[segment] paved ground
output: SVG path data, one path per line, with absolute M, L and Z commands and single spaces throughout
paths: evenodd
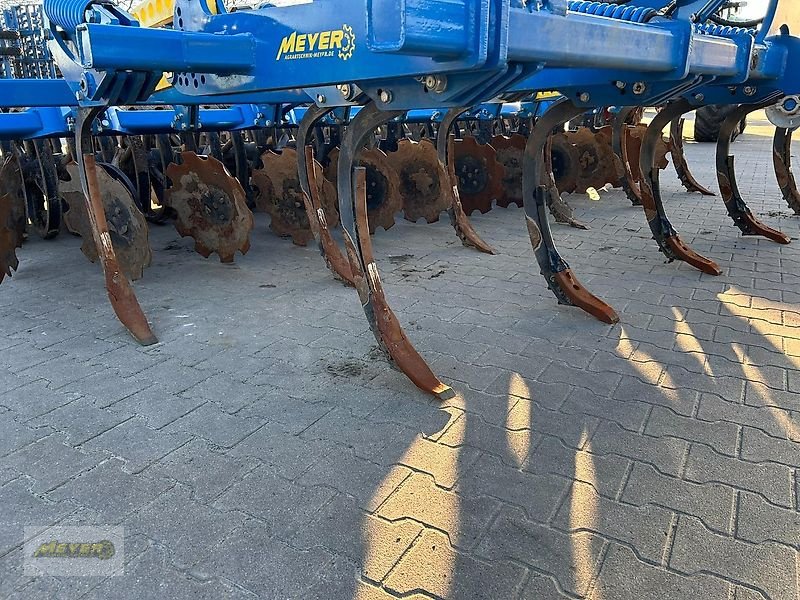
M 401 223 L 374 239 L 390 298 L 414 343 L 459 395 L 445 404 L 430 400 L 389 367 L 377 351 L 354 292 L 332 281 L 314 250 L 297 248 L 271 234 L 260 218 L 250 253 L 231 267 L 202 259 L 167 226 L 153 231 L 154 264 L 135 288 L 162 342 L 151 348 L 137 348 L 117 324 L 104 296 L 99 269 L 84 261 L 77 238 L 30 242 L 21 252 L 21 268 L 0 295 L 0 598 L 308 598 L 373 600 L 398 596 L 508 599 L 793 599 L 798 597 L 800 422 L 800 242 L 784 248 L 762 239 L 743 239 L 728 220 L 720 200 L 681 193 L 671 171 L 663 176 L 668 209 L 686 241 L 721 264 L 725 274 L 711 278 L 680 264 L 663 264 L 639 209 L 632 209 L 619 191 L 605 194 L 599 202 L 570 198 L 592 231 L 555 229 L 561 249 L 585 284 L 618 308 L 623 323 L 610 328 L 554 301 L 538 275 L 519 209 L 498 209 L 473 221 L 500 252 L 491 258 L 460 247 L 446 223 L 429 226 Z M 123 525 L 126 569 L 121 577 L 30 578 L 22 574 L 24 525 Z M 768 138 L 749 135 L 735 145 L 742 184 L 753 210 L 797 239 L 800 220 L 787 215 L 771 173 Z M 713 147 L 691 145 L 687 152 L 700 180 L 711 185 Z

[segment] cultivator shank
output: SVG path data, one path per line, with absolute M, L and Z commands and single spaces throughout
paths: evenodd
M 250 211 L 256 210 L 274 234 L 302 247 L 314 240 L 334 277 L 355 287 L 374 336 L 393 364 L 423 390 L 442 399 L 452 395 L 411 344 L 386 299 L 369 235 L 401 235 L 405 228 L 393 228 L 399 215 L 413 223 L 436 223 L 446 210 L 462 244 L 488 254 L 499 253 L 477 232 L 483 215 L 498 208 L 522 208 L 538 269 L 560 304 L 576 306 L 608 325 L 620 320 L 614 309 L 584 288 L 558 250 L 549 220 L 586 230 L 564 195 L 583 194 L 598 202 L 601 192 L 620 186 L 633 205 L 641 205 L 657 246 L 669 261 L 681 260 L 710 275 L 721 274 L 719 266 L 682 242 L 666 213 L 658 179 L 669 154 L 686 191 L 714 195 L 693 176 L 685 156 L 682 115 L 707 105 L 728 107 L 717 142 L 717 174 L 725 207 L 740 231 L 788 244 L 790 238 L 756 220 L 736 186 L 730 139 L 748 112 L 764 107 L 777 126 L 773 156 L 781 190 L 789 205 L 800 215 L 800 197 L 791 169 L 791 134 L 800 122 L 799 40 L 773 25 L 774 1 L 760 27 L 721 27 L 715 20 L 726 7 L 724 0 L 642 1 L 643 5 L 575 2 L 525 3 L 509 0 L 437 0 L 403 3 L 338 0 L 268 3 L 259 8 L 232 11 L 197 0 L 151 1 L 134 9 L 137 20 L 109 1 L 45 0 L 50 31 L 42 31 L 64 78 L 0 79 L 0 136 L 3 158 L 0 185 L 0 281 L 18 267 L 17 252 L 28 230 L 50 239 L 64 226 L 83 237 L 82 252 L 102 265 L 109 299 L 120 321 L 143 345 L 156 342 L 129 281 L 141 279 L 154 256 L 148 244 L 148 223 L 174 222 L 179 235 L 193 237 L 196 252 L 228 263 L 249 250 L 251 236 L 265 235 Z M 11 52 L 3 52 L 4 76 L 20 76 Z M 646 107 L 659 109 L 648 125 L 640 123 Z M 590 209 L 600 210 L 615 197 L 609 194 Z

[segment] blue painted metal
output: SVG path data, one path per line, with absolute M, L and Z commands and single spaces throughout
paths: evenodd
M 754 101 L 778 92 L 798 92 L 796 78 L 786 64 L 796 64 L 797 48 L 794 37 L 762 38 L 762 32 L 695 25 L 690 16 L 711 14 L 721 6 L 723 0 L 675 2 L 665 17 L 654 12 L 668 3 L 642 1 L 633 6 L 585 2 L 521 3 L 517 0 L 363 0 L 328 0 L 212 15 L 200 0 L 177 0 L 175 30 L 144 30 L 127 14 L 108 3 L 83 0 L 48 0 L 45 5 L 55 39 L 51 43 L 66 81 L 50 83 L 45 91 L 44 82 L 0 82 L 0 106 L 81 106 L 128 103 L 182 105 L 259 103 L 273 107 L 316 100 L 319 105 L 344 106 L 361 102 L 359 98 L 346 98 L 336 84 L 347 82 L 385 108 L 412 109 L 406 120 L 438 120 L 447 107 L 476 105 L 496 96 L 469 114 L 494 118 L 510 105 L 502 99 L 555 88 L 581 106 L 655 104 L 681 96 L 708 103 L 727 94 L 724 102 Z M 162 125 L 139 114 L 119 129 L 141 132 L 150 125 L 160 132 Z M 174 71 L 174 88 L 154 93 L 155 84 L 164 70 Z M 424 84 L 426 75 L 447 82 L 439 87 Z M 275 119 L 254 117 L 254 127 Z M 635 47 L 647 48 L 647 52 L 630 52 Z

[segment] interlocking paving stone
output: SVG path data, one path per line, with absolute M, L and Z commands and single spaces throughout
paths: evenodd
M 612 598 L 628 598 L 640 600 L 681 600 L 689 598 L 702 598 L 710 600 L 728 600 L 730 586 L 726 581 L 705 575 L 687 576 L 674 573 L 653 565 L 642 563 L 629 548 L 612 543 L 604 560 L 602 568 L 589 596 L 589 600 L 598 600 Z
M 792 506 L 792 471 L 788 466 L 772 463 L 757 464 L 720 455 L 706 446 L 696 444 L 691 447 L 688 458 L 685 478 L 698 483 L 718 482 L 761 494 L 774 504 L 787 507 Z
M 675 534 L 675 540 L 669 563 L 671 567 L 688 574 L 714 573 L 729 580 L 757 590 L 772 598 L 793 598 L 797 596 L 796 550 L 771 542 L 754 545 L 710 532 L 704 528 L 700 521 L 691 517 L 680 516 Z
M 582 282 L 617 308 L 622 324 L 610 328 L 572 307 L 558 306 L 538 274 L 520 209 L 497 209 L 472 221 L 499 253 L 490 257 L 463 248 L 445 218 L 426 227 L 402 221 L 372 238 L 389 299 L 410 338 L 457 394 L 444 402 L 428 398 L 387 365 L 367 325 L 355 292 L 331 280 L 315 247 L 297 248 L 269 233 L 267 219 L 258 213 L 250 252 L 229 266 L 201 258 L 168 226 L 151 228 L 154 262 L 135 288 L 161 342 L 146 349 L 133 344 L 108 307 L 99 267 L 86 263 L 72 235 L 45 242 L 32 236 L 19 251 L 20 271 L 2 283 L 0 314 L 0 598 L 157 598 L 383 600 L 392 598 L 652 600 L 800 600 L 797 583 L 800 416 L 800 248 L 740 236 L 719 200 L 685 193 L 669 169 L 662 174 L 665 205 L 685 241 L 721 264 L 724 274 L 714 279 L 680 263 L 664 264 L 642 215 L 619 191 L 604 193 L 598 204 L 576 194 L 567 198 L 590 231 L 553 225 L 558 245 Z M 27 577 L 22 574 L 23 527 L 54 524 L 122 524 L 126 529 L 126 574 L 108 579 Z M 771 175 L 771 140 L 746 133 L 735 145 L 741 187 L 755 215 L 798 239 L 800 219 L 790 216 Z M 690 166 L 703 183 L 714 183 L 713 146 L 687 143 Z

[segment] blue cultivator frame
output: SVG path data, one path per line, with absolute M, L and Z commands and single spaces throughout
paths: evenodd
M 619 320 L 613 309 L 583 287 L 555 247 L 545 208 L 557 193 L 546 169 L 546 145 L 550 132 L 584 111 L 603 106 L 666 106 L 648 129 L 641 154 L 641 198 L 655 240 L 667 258 L 684 260 L 708 273 L 719 273 L 717 265 L 686 247 L 667 218 L 660 197 L 653 150 L 662 128 L 685 112 L 708 103 L 743 105 L 722 127 L 725 132 L 752 108 L 769 106 L 775 121 L 788 127 L 798 116 L 800 40 L 785 31 L 769 36 L 778 0 L 771 0 L 764 23 L 757 31 L 715 26 L 707 21 L 724 5 L 724 0 L 640 1 L 634 6 L 589 2 L 498 0 L 431 0 L 424 2 L 385 0 L 322 0 L 227 13 L 221 5 L 204 0 L 175 0 L 171 28 L 147 29 L 108 0 L 45 0 L 52 50 L 64 79 L 49 81 L 0 81 L 0 107 L 40 107 L 0 121 L 0 135 L 25 138 L 66 134 L 62 123 L 73 123 L 77 160 L 86 203 L 112 306 L 125 326 L 142 344 L 156 341 L 127 278 L 121 274 L 102 208 L 92 137 L 103 130 L 121 133 L 159 132 L 184 127 L 191 130 L 266 127 L 267 117 L 303 105 L 297 131 L 298 171 L 313 232 L 330 267 L 355 286 L 376 339 L 396 365 L 420 388 L 443 399 L 453 391 L 437 378 L 410 343 L 386 300 L 370 243 L 366 211 L 365 171 L 356 167 L 359 153 L 377 128 L 401 121 L 425 120 L 437 123 L 438 155 L 444 177 L 454 179 L 448 151 L 450 127 L 460 118 L 509 114 L 539 117 L 524 148 L 522 185 L 527 226 L 539 268 L 559 302 L 578 306 L 609 324 Z M 338 201 L 345 247 L 343 255 L 331 236 L 319 198 L 309 143 L 313 131 L 339 109 L 352 107 L 342 139 L 337 170 Z M 783 243 L 789 239 L 757 222 L 736 190 L 726 143 L 721 137 L 718 151 L 725 156 L 719 175 L 724 199 L 734 221 L 745 234 L 761 234 Z M 491 252 L 469 223 L 453 186 L 446 185 L 454 227 L 465 244 Z M 532 110 L 535 93 L 554 90 L 562 96 L 544 110 Z M 171 110 L 118 110 L 112 107 L 170 105 Z M 167 72 L 172 89 L 162 90 L 158 83 Z M 223 109 L 201 108 L 220 104 L 237 106 Z

